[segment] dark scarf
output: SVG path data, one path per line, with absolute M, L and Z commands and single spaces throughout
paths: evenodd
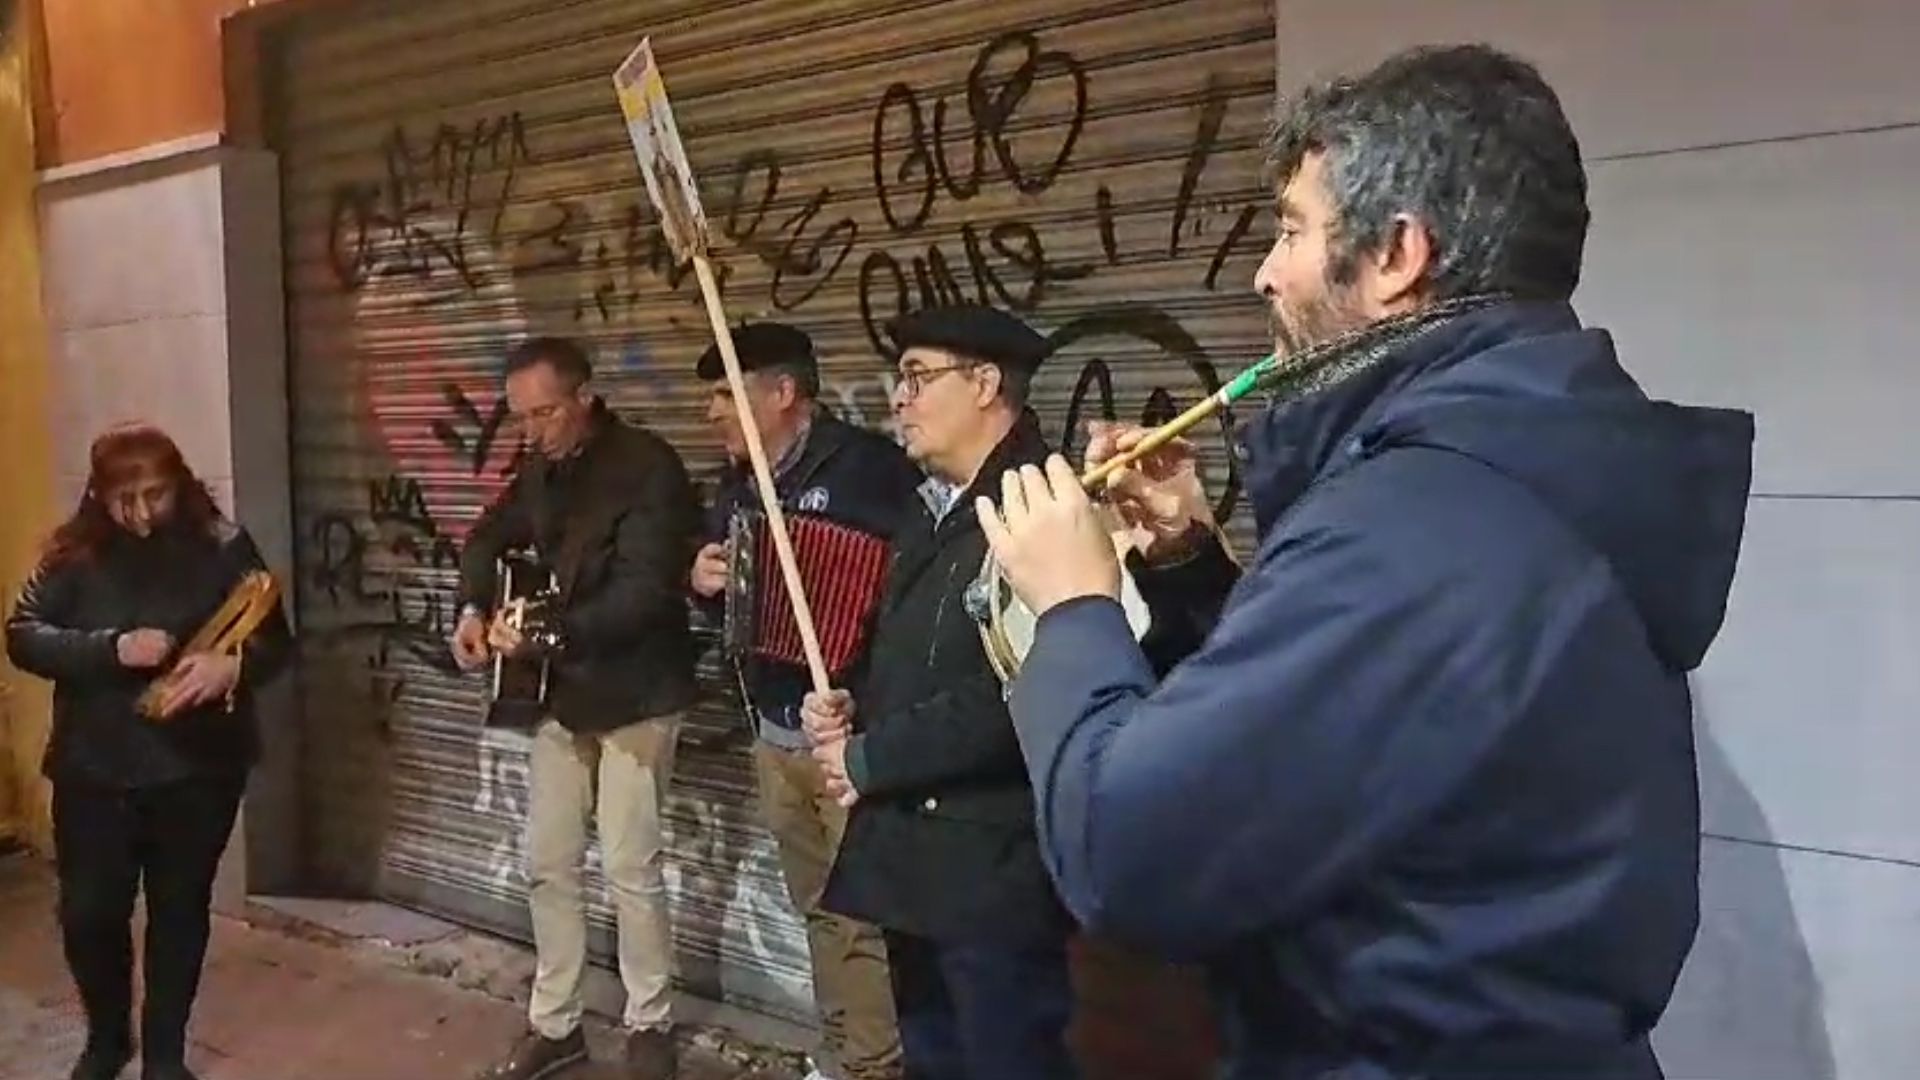
M 1371 323 L 1300 351 L 1284 361 L 1260 383 L 1259 389 L 1267 398 L 1269 407 L 1317 394 L 1367 372 L 1416 341 L 1468 314 L 1512 299 L 1502 294 L 1482 294 L 1452 299 L 1403 315 Z
M 179 567 L 182 559 L 191 559 L 215 545 L 209 536 L 176 519 L 155 528 L 147 537 L 139 536 L 124 528 L 116 527 L 101 547 L 100 554 L 102 562 L 120 571 L 142 576 L 150 574 L 163 577 Z

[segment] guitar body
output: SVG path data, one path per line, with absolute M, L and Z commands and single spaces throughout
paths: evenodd
M 495 612 L 505 612 L 507 621 L 536 646 L 532 655 L 518 657 L 496 654 L 486 717 L 487 726 L 531 731 L 548 714 L 552 675 L 552 653 L 558 648 L 557 617 L 557 579 L 553 571 L 534 550 L 514 550 L 503 555 L 497 562 Z

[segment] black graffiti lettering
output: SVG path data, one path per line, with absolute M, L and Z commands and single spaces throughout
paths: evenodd
M 1150 391 L 1147 399 L 1142 408 L 1140 422 L 1146 427 L 1156 427 L 1166 423 L 1180 414 L 1181 410 L 1171 393 L 1165 387 L 1155 387 Z
M 1110 421 L 1117 419 L 1113 383 L 1111 373 L 1105 360 L 1095 357 L 1086 362 L 1079 373 L 1067 407 L 1062 430 L 1060 451 L 1071 460 L 1080 460 L 1084 445 L 1078 441 L 1081 434 L 1081 413 L 1090 391 L 1098 391 L 1097 407 L 1099 419 Z
M 331 201 L 327 241 L 329 266 L 339 284 L 348 291 L 355 291 L 364 284 L 373 261 L 371 229 L 377 213 L 375 208 L 379 197 L 378 185 L 347 183 L 336 188 Z
M 1109 188 L 1103 184 L 1098 189 L 1096 195 L 1096 207 L 1099 233 L 1103 252 L 1109 265 L 1118 264 L 1118 254 L 1113 196 Z
M 444 236 L 422 228 L 410 227 L 401 231 L 400 252 L 379 270 L 384 277 L 409 277 L 430 281 L 435 275 L 435 261 L 454 271 L 458 279 L 458 289 L 471 293 L 481 284 L 470 268 L 464 237 L 465 213 L 459 216 L 454 228 Z M 428 293 L 420 301 L 420 306 L 430 306 L 458 298 L 459 291 Z
M 417 302 L 423 305 L 439 303 L 481 286 L 468 252 L 468 222 L 490 211 L 486 236 L 497 241 L 521 166 L 532 161 L 524 125 L 518 113 L 477 121 L 466 130 L 441 123 L 421 150 L 405 128 L 396 126 L 380 145 L 386 172 L 379 182 L 349 181 L 334 188 L 329 215 L 328 259 L 336 281 L 347 292 L 359 291 L 370 278 L 410 278 L 433 283 L 450 270 L 449 292 L 430 293 Z M 490 199 L 477 188 L 479 176 L 500 173 L 499 191 Z
M 380 218 L 390 231 L 389 241 L 399 248 L 375 271 L 384 277 L 426 277 L 432 270 L 419 239 L 420 229 L 413 223 L 414 215 L 429 212 L 433 205 L 421 191 L 427 184 L 415 171 L 415 155 L 409 150 L 409 141 L 404 128 L 396 127 L 383 145 L 386 168 L 386 179 L 382 190 L 385 206 Z
M 505 173 L 489 226 L 488 235 L 491 240 L 499 240 L 504 213 L 511 202 L 519 166 L 533 160 L 521 114 L 517 111 L 496 120 L 490 130 L 484 120 L 477 125 L 476 152 L 483 144 L 488 151 L 490 168 L 504 162 Z M 475 170 L 470 168 L 466 173 L 465 199 L 468 205 L 472 203 L 471 188 Z
M 449 383 L 442 385 L 442 395 L 453 415 L 453 419 L 436 418 L 430 426 L 437 440 L 452 453 L 465 456 L 471 475 L 480 476 L 493 450 L 494 443 L 509 414 L 508 404 L 504 396 L 496 399 L 489 414 L 483 417 L 474 403 L 458 384 Z M 469 429 L 472 433 L 471 439 L 466 433 Z
M 387 593 L 369 589 L 366 574 L 366 541 L 349 517 L 329 513 L 318 518 L 313 525 L 312 534 L 319 557 L 309 576 L 310 582 L 315 589 L 325 594 L 334 606 L 343 604 L 343 590 L 346 599 L 358 604 L 386 601 Z
M 1179 257 L 1182 235 L 1200 179 L 1217 143 L 1229 104 L 1226 90 L 1216 76 L 1208 76 L 1205 95 L 1197 130 L 1184 165 L 1170 229 L 1167 253 L 1169 258 Z
M 457 618 L 452 602 L 427 596 L 415 615 L 404 614 L 397 599 L 379 616 L 338 625 L 319 627 L 305 633 L 310 640 L 335 644 L 353 641 L 366 641 L 365 665 L 375 700 L 391 705 L 403 692 L 406 685 L 405 676 L 390 671 L 398 650 L 422 666 L 447 674 L 456 674 L 460 670 L 451 655 L 446 641 Z
M 858 225 L 850 218 L 843 218 L 814 238 L 803 254 L 795 253 L 808 225 L 830 197 L 831 190 L 823 187 L 799 213 L 782 226 L 783 231 L 790 230 L 791 235 L 776 261 L 770 285 L 773 306 L 780 311 L 791 311 L 810 300 L 833 279 L 852 252 L 858 237 Z M 782 288 L 790 272 L 799 277 L 813 279 L 797 297 L 784 296 Z M 828 263 L 821 254 L 834 246 L 838 237 L 839 248 Z
M 728 212 L 722 224 L 723 234 L 735 242 L 745 242 L 756 235 L 778 193 L 781 176 L 781 167 L 777 154 L 770 150 L 762 149 L 748 152 L 736 166 Z M 749 180 L 756 175 L 764 176 L 759 199 L 753 209 L 751 221 L 742 221 L 741 212 L 746 200 L 746 192 Z
M 996 224 L 989 233 L 989 242 L 994 250 L 1025 275 L 1027 282 L 1025 293 L 1017 296 L 1004 287 L 999 276 L 989 271 L 989 279 L 995 291 L 1004 302 L 1022 311 L 1034 311 L 1042 301 L 1048 287 L 1057 282 L 1067 282 L 1085 278 L 1093 272 L 1092 266 L 1049 265 L 1039 233 L 1029 224 L 1019 221 Z
M 936 100 L 933 111 L 932 140 L 936 151 L 935 160 L 942 187 L 956 200 L 963 202 L 975 196 L 981 188 L 985 157 L 986 131 L 978 118 L 985 114 L 986 108 L 982 102 L 984 95 L 980 87 L 970 81 L 968 89 L 969 115 L 974 118 L 971 140 L 971 162 L 964 179 L 954 172 L 948 160 L 946 149 L 948 102 L 943 98 Z
M 692 258 L 676 259 L 664 230 L 657 222 L 647 223 L 638 204 L 629 207 L 625 220 L 623 262 L 628 272 L 644 272 L 660 281 L 673 293 L 682 293 L 684 284 L 694 279 Z M 728 276 L 726 264 L 720 264 L 716 269 L 716 283 L 723 291 Z M 698 304 L 700 299 L 696 288 L 688 296 L 691 303 Z
M 876 354 L 883 356 L 891 354 L 891 346 L 881 332 L 886 323 L 910 310 L 908 282 L 897 261 L 887 252 L 877 250 L 869 253 L 862 262 L 858 280 L 858 300 L 863 325 Z M 889 278 L 893 292 L 890 303 L 884 311 L 875 308 L 875 290 L 883 277 Z
M 910 300 L 917 299 L 920 309 L 972 302 L 1003 305 L 1025 313 L 1036 310 L 1054 284 L 1082 279 L 1094 271 L 1090 265 L 1063 266 L 1049 262 L 1039 232 L 1026 222 L 1009 220 L 982 230 L 971 223 L 961 225 L 961 242 L 971 281 L 962 281 L 945 251 L 936 244 L 908 260 L 913 272 L 909 278 L 894 255 L 880 250 L 867 253 L 858 276 L 861 317 L 877 353 L 888 353 L 880 332 L 886 320 L 909 309 Z M 876 305 L 876 298 L 883 295 L 889 277 L 893 287 L 893 303 Z
M 419 192 L 420 184 L 407 166 L 409 159 L 403 146 L 389 149 L 389 178 L 385 193 L 387 206 L 381 218 L 390 231 L 389 242 L 395 249 L 375 272 L 386 278 L 413 278 L 425 281 L 433 277 L 436 257 L 458 274 L 464 284 L 472 285 L 466 258 L 465 235 L 466 214 L 456 211 L 454 228 L 442 237 L 416 222 L 416 217 L 430 212 L 435 205 Z M 403 144 L 405 134 L 396 132 Z
M 783 242 L 776 237 L 759 234 L 778 192 L 781 176 L 781 166 L 777 155 L 769 150 L 758 150 L 745 155 L 736 167 L 734 186 L 728 214 L 722 225 L 724 234 L 776 273 L 803 275 L 811 272 L 803 258 L 793 253 L 794 241 Z M 764 176 L 758 203 L 753 207 L 751 220 L 741 221 L 741 212 L 749 179 L 757 174 Z M 775 232 L 788 232 L 804 226 L 819 208 L 811 202 L 775 228 Z M 723 274 L 729 264 L 721 263 L 718 267 Z M 824 202 L 825 191 L 815 197 Z
M 1258 209 L 1252 205 L 1242 208 L 1212 257 L 1204 282 L 1205 288 L 1211 291 L 1216 290 L 1218 277 L 1239 241 L 1249 232 L 1258 215 Z
M 458 547 L 433 522 L 417 480 L 396 476 L 367 484 L 367 517 L 362 522 L 345 513 L 331 512 L 317 519 L 312 530 L 319 559 L 308 578 L 335 608 L 349 605 L 378 614 L 316 629 L 318 639 L 365 639 L 368 650 L 366 664 L 378 691 L 398 650 L 420 663 L 448 672 L 456 670 L 444 643 L 457 617 L 457 597 L 438 588 L 438 581 L 458 566 Z M 394 685 L 388 697 L 400 692 Z
M 948 102 L 943 98 L 934 99 L 931 129 L 917 91 L 906 83 L 891 84 L 882 95 L 872 123 L 871 162 L 877 202 L 893 235 L 913 235 L 928 223 L 940 189 L 960 203 L 974 198 L 982 188 L 986 151 L 989 145 L 1000 176 L 1025 195 L 1037 195 L 1051 188 L 1070 160 L 1085 123 L 1088 101 L 1088 80 L 1083 66 L 1067 52 L 1040 49 L 1038 38 L 1029 31 L 1015 31 L 998 36 L 980 50 L 969 72 L 965 89 L 966 111 L 972 123 L 970 161 L 965 173 L 955 169 L 948 153 Z M 1074 101 L 1064 123 L 1032 128 L 1055 140 L 1052 157 L 1023 162 L 1015 140 L 1019 114 L 1043 81 L 1064 77 L 1070 81 Z M 1019 59 L 1004 77 L 994 70 L 1012 53 Z M 1030 133 L 1024 149 L 1033 150 Z
M 423 490 L 418 480 L 396 476 L 367 482 L 369 518 L 376 523 L 389 523 L 414 527 L 431 536 L 437 531 L 426 504 Z
M 913 258 L 914 277 L 922 309 L 965 304 L 968 299 L 966 292 L 956 279 L 943 254 L 937 247 L 930 247 L 927 256 Z
M 446 651 L 444 643 L 457 617 L 454 597 L 428 587 L 392 591 L 390 604 L 391 626 L 412 654 L 422 661 L 433 662 Z M 417 574 L 422 571 L 436 571 L 422 580 L 431 580 L 438 572 L 457 567 L 458 559 L 452 544 L 446 540 L 431 541 L 423 546 L 416 537 L 401 535 L 390 541 L 389 551 Z
M 885 220 L 896 235 L 909 235 L 924 225 L 931 213 L 936 191 L 936 175 L 920 105 L 913 89 L 902 82 L 888 87 L 875 114 L 871 158 L 877 200 Z M 908 127 L 907 152 L 894 167 L 889 178 L 884 148 L 888 145 L 887 124 L 890 114 L 904 108 Z M 891 183 L 898 183 L 909 190 L 917 186 L 909 212 L 902 216 L 894 207 Z
M 604 282 L 595 287 L 590 298 L 602 322 L 610 321 L 612 317 L 611 305 L 617 294 L 618 286 L 612 282 Z M 585 311 L 585 302 L 577 302 L 574 308 L 573 317 L 576 322 L 582 321 Z
M 1222 385 L 1211 359 L 1179 321 L 1160 309 L 1145 304 L 1121 304 L 1095 310 L 1061 325 L 1049 338 L 1056 353 L 1078 342 L 1111 338 L 1148 342 L 1187 366 L 1204 394 L 1213 394 Z M 1229 407 L 1215 413 L 1219 437 L 1224 450 L 1229 474 L 1214 509 L 1217 520 L 1228 521 L 1238 505 L 1242 481 L 1237 457 L 1232 451 L 1233 416 Z M 1111 383 L 1099 376 L 1089 376 L 1083 371 L 1068 406 L 1068 416 L 1077 420 L 1090 387 L 1101 389 L 1103 410 L 1111 414 Z M 1149 424 L 1148 415 L 1172 417 L 1176 408 L 1170 391 L 1158 387 L 1148 397 L 1141 422 Z M 1069 441 L 1077 434 L 1070 425 L 1065 437 Z
M 962 226 L 962 242 L 970 269 L 979 292 L 979 303 L 990 303 L 989 292 L 1000 294 L 1003 302 L 1008 302 L 1006 290 L 989 264 L 985 250 L 980 241 L 979 234 L 971 222 Z
M 987 133 L 1004 175 L 1025 195 L 1040 194 L 1051 188 L 1070 158 L 1085 123 L 1089 89 L 1084 68 L 1070 54 L 1055 50 L 1041 51 L 1036 35 L 1027 31 L 1012 31 L 993 40 L 982 51 L 969 77 L 970 104 L 975 110 L 975 121 Z M 1075 102 L 1054 158 L 1036 172 L 1025 171 L 1017 157 L 1009 134 L 1015 115 L 1035 86 L 1050 73 L 1067 75 L 1073 82 Z M 974 94 L 974 86 L 989 87 L 988 71 L 1000 52 L 1019 50 L 1025 57 L 1003 85 Z
M 554 219 L 530 235 L 529 241 L 537 245 L 530 254 L 523 246 L 518 254 L 526 257 L 516 259 L 512 272 L 517 278 L 548 270 L 578 267 L 583 261 L 583 252 L 580 243 L 570 235 L 576 219 L 586 215 L 578 203 L 567 200 L 557 200 L 548 204 L 547 209 Z
M 403 207 L 429 209 L 439 204 L 457 213 L 463 236 L 466 218 L 479 208 L 490 203 L 492 210 L 487 236 L 498 239 L 504 211 L 509 204 L 520 165 L 532 159 L 522 116 L 516 111 L 502 116 L 480 119 L 467 129 L 440 123 L 423 153 L 414 153 L 405 129 L 396 127 L 386 140 L 387 188 L 397 215 Z M 500 169 L 504 175 L 496 198 L 484 199 L 476 192 L 475 181 L 482 173 Z

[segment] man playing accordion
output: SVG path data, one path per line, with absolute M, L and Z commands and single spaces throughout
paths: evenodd
M 755 757 L 763 813 L 776 838 L 790 897 L 805 919 L 824 1037 L 814 1076 L 846 1080 L 891 1080 L 900 1074 L 900 1052 L 883 940 L 875 927 L 821 910 L 819 903 L 848 815 L 830 794 L 800 725 L 800 703 L 810 685 L 794 621 L 768 536 L 765 515 L 748 469 L 745 438 L 717 347 L 710 347 L 698 362 L 697 375 L 712 386 L 708 416 L 720 433 L 731 461 L 705 522 L 708 541 L 691 568 L 691 588 L 712 607 L 725 606 L 727 650 L 740 676 L 743 708 L 757 735 Z M 818 405 L 819 372 L 812 341 L 802 330 L 774 322 L 739 328 L 734 337 L 756 426 L 762 434 L 832 676 L 841 681 L 864 659 L 867 632 L 889 558 L 889 539 L 909 508 L 922 477 L 900 448 L 881 435 L 842 422 Z

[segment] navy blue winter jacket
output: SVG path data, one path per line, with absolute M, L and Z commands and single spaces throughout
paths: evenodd
M 889 541 L 921 505 L 916 491 L 925 478 L 901 447 L 883 434 L 852 425 L 821 409 L 795 459 L 783 468 L 776 462 L 775 488 L 787 518 L 814 515 Z M 790 750 L 808 746 L 799 718 L 800 705 L 811 684 L 807 668 L 758 657 L 736 658 L 745 685 L 749 720 L 760 737 Z M 761 501 L 748 467 L 737 463 L 728 465 L 704 519 L 704 535 L 709 542 L 726 541 L 732 515 L 745 506 L 760 509 Z M 762 588 L 783 588 L 778 566 L 762 566 Z M 714 625 L 724 620 L 724 599 L 700 601 Z M 864 665 L 864 649 L 855 670 Z M 854 676 L 834 672 L 851 682 Z
M 1688 680 L 1721 625 L 1739 546 L 1751 468 L 1751 417 L 1650 401 L 1618 364 L 1609 335 L 1583 327 L 1564 303 L 1509 303 L 1462 316 L 1352 379 L 1253 418 L 1238 433 L 1261 541 L 1242 575 L 1219 551 L 1142 581 L 1170 630 L 1197 614 L 1205 641 L 1161 679 L 1110 600 L 1076 600 L 1044 616 L 1010 704 L 1033 779 L 1044 856 L 1068 907 L 1091 930 L 1208 967 L 1221 1014 L 1229 1077 L 1268 1080 L 1659 1077 L 1646 1037 L 1664 1009 L 1697 927 L 1698 801 Z

